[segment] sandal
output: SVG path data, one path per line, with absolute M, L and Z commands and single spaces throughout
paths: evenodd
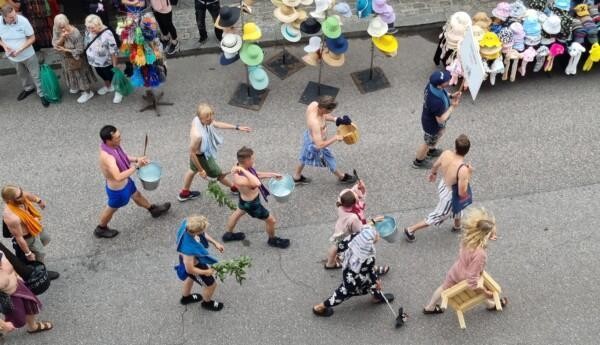
M 313 306 L 312 310 L 315 315 L 322 317 L 328 317 L 332 316 L 334 312 L 333 308 L 330 307 L 326 307 L 321 311 L 316 310 Z
M 219 311 L 223 309 L 224 305 L 223 303 L 215 301 L 206 301 L 201 303 L 202 308 L 212 311 Z
M 434 309 L 432 310 L 426 310 L 424 307 L 423 312 L 423 314 L 429 315 L 434 314 L 439 314 L 444 313 L 444 311 L 440 306 L 439 304 L 436 304 Z
M 48 322 L 36 322 L 35 325 L 36 325 L 36 329 L 34 330 L 27 330 L 27 332 L 31 334 L 47 331 L 53 329 L 53 327 L 52 323 Z
M 500 298 L 500 303 L 503 309 L 508 303 L 508 301 L 507 297 L 504 297 Z M 493 308 L 485 308 L 489 311 L 492 312 L 497 311 L 496 307 L 491 307 Z
M 384 265 L 386 266 L 378 266 L 374 267 L 374 269 L 375 273 L 379 276 L 382 276 L 388 273 L 390 269 L 389 265 Z
M 337 261 L 336 261 L 334 265 L 335 266 L 327 266 L 326 262 L 324 265 L 324 269 L 327 270 L 333 270 L 340 269 L 342 268 L 342 264 Z

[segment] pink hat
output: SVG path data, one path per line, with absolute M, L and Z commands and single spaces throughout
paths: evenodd
M 497 5 L 492 11 L 492 15 L 497 18 L 503 21 L 504 21 L 510 16 L 511 12 L 511 7 L 509 3 L 505 2 L 501 2 L 497 4 Z
M 517 22 L 515 22 L 510 25 L 510 29 L 513 33 L 513 37 L 516 39 L 523 39 L 525 36 L 525 32 L 523 27 L 521 23 Z
M 373 3 L 372 7 L 374 11 L 374 12 L 379 13 L 389 12 L 389 8 L 388 10 L 389 5 L 387 4 L 386 0 L 374 0 Z

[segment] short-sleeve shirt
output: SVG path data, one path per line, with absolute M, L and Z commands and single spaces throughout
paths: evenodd
M 424 132 L 425 132 L 431 135 L 436 135 L 441 129 L 445 127 L 445 124 L 439 124 L 435 118 L 443 115 L 447 111 L 448 107 L 446 107 L 444 100 L 431 92 L 429 88 L 430 86 L 429 84 L 425 87 L 424 94 L 424 100 L 421 121 Z M 445 90 L 441 90 L 446 98 L 448 95 Z M 450 103 L 448 97 L 448 104 Z
M 20 15 L 17 15 L 15 23 L 11 24 L 7 24 L 4 22 L 4 18 L 0 18 L 0 37 L 7 46 L 14 50 L 19 49 L 27 41 L 27 37 L 34 36 L 34 31 L 29 21 L 24 17 Z M 34 47 L 30 46 L 14 57 L 10 56 L 7 56 L 10 61 L 17 62 L 25 61 L 35 55 Z
M 112 65 L 112 55 L 117 54 L 118 52 L 118 48 L 114 36 L 110 30 L 106 30 L 87 48 L 86 53 L 90 66 L 97 67 L 107 67 Z M 94 39 L 95 36 L 86 31 L 85 40 L 85 46 Z

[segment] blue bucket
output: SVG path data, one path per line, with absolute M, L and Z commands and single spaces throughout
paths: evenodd
M 295 183 L 290 175 L 285 175 L 280 179 L 278 180 L 274 178 L 271 178 L 268 183 L 268 188 L 271 194 L 278 202 L 286 202 L 294 189 Z
M 385 216 L 383 220 L 375 224 L 375 227 L 381 237 L 388 242 L 392 243 L 396 241 L 398 233 L 397 228 L 396 222 L 394 218 L 389 216 Z
M 155 162 L 152 162 L 140 168 L 137 173 L 138 177 L 142 183 L 143 188 L 146 190 L 154 190 L 158 187 L 162 174 L 162 168 L 160 164 Z

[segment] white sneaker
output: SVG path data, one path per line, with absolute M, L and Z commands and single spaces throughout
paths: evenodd
M 94 92 L 92 91 L 88 91 L 90 92 L 82 92 L 81 96 L 77 99 L 77 102 L 81 104 L 85 103 L 94 96 Z
M 80 91 L 76 89 L 75 89 L 71 89 L 68 91 L 72 94 L 76 94 Z
M 105 86 L 104 86 L 98 90 L 97 93 L 100 95 L 105 95 L 107 93 L 112 92 L 114 91 L 114 87 L 112 86 L 109 88 L 108 88 Z
M 117 93 L 116 91 L 113 99 L 113 103 L 117 104 L 121 103 L 123 99 L 123 95 L 118 92 Z

